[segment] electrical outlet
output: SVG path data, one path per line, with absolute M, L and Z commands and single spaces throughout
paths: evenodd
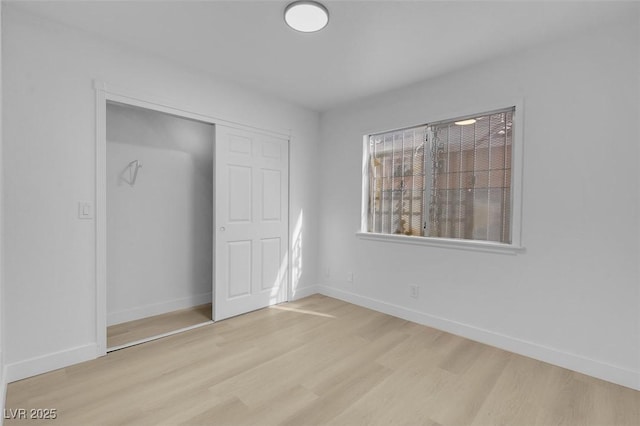
M 331 274 L 330 268 L 328 266 L 325 271 L 325 274 L 326 278 L 330 278 Z
M 419 298 L 419 286 L 415 285 L 409 285 L 409 293 L 410 297 L 417 299 Z
M 347 282 L 348 282 L 352 283 L 354 280 L 354 276 L 353 272 L 348 272 L 347 275 Z

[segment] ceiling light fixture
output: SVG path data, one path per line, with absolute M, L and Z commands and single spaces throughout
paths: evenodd
M 474 124 L 476 121 L 476 119 L 472 119 L 474 118 L 460 121 L 456 121 L 454 124 L 462 126 L 471 125 L 469 124 Z
M 287 6 L 284 13 L 285 22 L 293 29 L 302 32 L 315 32 L 321 30 L 328 24 L 329 16 L 327 8 L 318 2 L 312 1 L 295 1 Z

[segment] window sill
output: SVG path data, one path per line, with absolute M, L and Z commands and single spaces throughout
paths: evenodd
M 476 241 L 440 238 L 435 238 L 403 235 L 362 232 L 357 232 L 356 236 L 361 239 L 406 244 L 419 245 L 443 248 L 475 251 L 515 255 L 525 251 L 525 247 L 498 243 L 482 241 Z

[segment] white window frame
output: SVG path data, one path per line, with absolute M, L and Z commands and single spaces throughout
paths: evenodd
M 512 240 L 510 244 L 489 241 L 430 237 L 424 236 L 411 236 L 368 232 L 368 217 L 367 212 L 369 201 L 369 139 L 371 135 L 390 132 L 394 130 L 373 131 L 367 132 L 363 137 L 361 224 L 360 229 L 356 234 L 360 239 L 394 243 L 429 246 L 443 248 L 507 254 L 515 254 L 523 252 L 525 248 L 522 241 L 522 208 L 524 144 L 523 131 L 524 101 L 520 99 L 510 102 L 498 102 L 491 104 L 487 103 L 456 113 L 443 114 L 426 121 L 426 123 L 433 123 L 455 119 L 460 120 L 484 114 L 486 112 L 494 111 L 511 107 L 515 107 L 513 118 L 513 138 L 511 172 L 511 194 L 512 198 L 511 219 L 511 236 Z M 409 125 L 402 128 L 414 127 L 417 125 Z

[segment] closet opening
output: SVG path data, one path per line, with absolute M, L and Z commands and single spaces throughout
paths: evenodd
M 214 208 L 214 149 L 215 129 L 213 124 L 114 101 L 106 101 L 106 286 L 106 352 L 112 351 L 212 323 L 212 295 L 214 247 L 213 234 Z

